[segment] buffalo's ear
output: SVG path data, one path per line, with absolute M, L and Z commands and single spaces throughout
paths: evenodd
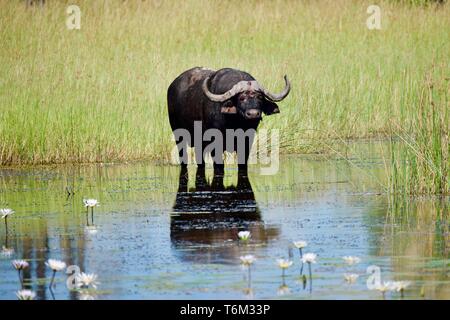
M 238 113 L 236 108 L 231 101 L 226 101 L 221 107 L 221 113 L 234 114 Z
M 263 106 L 263 112 L 267 115 L 275 114 L 280 112 L 279 108 L 277 104 L 271 101 L 267 100 L 265 100 Z

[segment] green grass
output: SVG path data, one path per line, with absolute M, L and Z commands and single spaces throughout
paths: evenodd
M 419 6 L 381 1 L 382 30 L 372 32 L 366 28 L 367 8 L 373 2 L 347 1 L 208 1 L 204 0 L 166 1 L 76 1 L 82 11 L 81 30 L 67 30 L 65 8 L 73 2 L 48 1 L 44 7 L 26 8 L 22 1 L 0 1 L 0 165 L 128 161 L 150 159 L 167 162 L 173 145 L 166 109 L 166 90 L 171 81 L 183 71 L 194 66 L 205 66 L 213 68 L 234 67 L 250 72 L 265 86 L 275 92 L 283 86 L 282 75 L 288 74 L 293 84 L 291 95 L 280 104 L 281 113 L 264 119 L 261 127 L 281 129 L 281 152 L 322 152 L 328 149 L 322 144 L 333 139 L 350 139 L 393 136 L 399 132 L 392 124 L 392 120 L 410 135 L 416 136 L 418 127 L 414 125 L 423 94 L 424 76 L 435 65 L 439 65 L 445 78 L 450 76 L 450 4 Z
M 449 113 L 450 107 L 450 92 L 449 79 L 445 79 L 443 68 L 437 66 L 426 75 L 423 86 L 420 90 L 420 97 L 417 109 L 412 115 L 413 120 L 408 129 L 392 121 L 394 135 L 391 139 L 390 147 L 391 163 L 389 173 L 389 186 L 392 194 L 410 194 L 414 195 L 425 194 L 435 194 L 446 195 L 450 194 L 449 177 L 449 150 L 450 146 L 449 131 L 450 117 Z

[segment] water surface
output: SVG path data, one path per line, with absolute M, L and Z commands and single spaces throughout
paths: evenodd
M 249 177 L 238 177 L 235 168 L 227 168 L 223 182 L 212 177 L 208 168 L 204 177 L 191 166 L 187 174 L 178 167 L 147 164 L 47 167 L 0 169 L 0 206 L 12 208 L 17 212 L 8 219 L 8 235 L 2 223 L 0 231 L 0 246 L 14 249 L 13 256 L 0 256 L 0 299 L 14 299 L 19 286 L 17 274 L 10 264 L 12 259 L 22 258 L 30 261 L 30 268 L 24 272 L 24 286 L 36 291 L 39 299 L 246 299 L 250 298 L 311 299 L 382 299 L 380 292 L 367 289 L 367 268 L 374 265 L 380 267 L 382 281 L 407 280 L 412 282 L 403 298 L 450 299 L 448 199 L 417 199 L 406 201 L 388 198 L 383 191 L 384 165 L 377 146 L 366 145 L 358 147 L 364 158 L 354 157 L 349 160 L 307 156 L 282 156 L 278 175 L 261 176 L 251 167 Z M 48 287 L 52 272 L 44 265 L 48 258 L 60 259 L 86 272 L 99 274 L 99 289 L 81 293 L 66 287 L 67 274 L 57 274 L 53 296 Z M 306 286 L 300 272 L 299 251 L 290 249 L 292 240 L 306 240 L 309 244 L 305 251 L 318 253 L 317 263 L 312 265 L 312 287 L 306 266 L 302 272 L 308 276 Z M 252 253 L 257 259 L 252 268 L 250 290 L 247 270 L 241 268 L 239 256 Z M 87 215 L 81 200 L 86 197 L 99 199 L 101 206 L 95 209 L 93 218 Z M 290 256 L 294 262 L 283 280 L 276 258 Z M 248 244 L 238 241 L 237 232 L 241 230 L 251 230 L 252 236 Z M 346 255 L 359 256 L 362 262 L 348 267 L 341 258 Z M 355 284 L 349 284 L 344 281 L 344 273 L 360 274 Z M 399 299 L 401 294 L 393 292 L 386 295 L 385 299 Z

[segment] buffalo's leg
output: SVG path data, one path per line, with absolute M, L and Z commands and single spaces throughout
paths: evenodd
M 213 172 L 214 176 L 218 175 L 219 176 L 223 176 L 224 172 L 224 162 L 223 157 L 224 147 L 219 145 L 219 141 L 216 141 L 217 137 L 214 137 L 214 141 L 213 141 L 210 146 L 206 141 L 203 145 L 203 150 L 208 150 L 208 146 L 209 148 L 214 142 L 214 147 L 210 149 L 210 154 L 213 164 Z M 204 158 L 207 154 L 203 154 Z
M 214 176 L 223 176 L 224 174 L 224 164 L 222 163 L 214 163 Z
M 212 186 L 213 190 L 219 190 L 223 189 L 224 169 L 224 165 L 223 160 L 222 161 L 218 162 L 215 161 L 213 165 L 214 167 L 214 173 L 212 182 Z M 223 155 L 222 154 L 222 159 L 223 159 Z
M 205 161 L 205 156 L 204 151 L 206 147 L 207 146 L 205 142 L 204 142 L 200 144 L 195 144 L 194 142 L 195 156 L 195 160 L 197 164 L 197 166 L 205 166 L 206 162 Z
M 240 161 L 238 160 L 238 175 L 241 176 L 247 176 L 248 172 L 248 160 L 250 155 L 252 144 L 253 144 L 254 136 L 252 136 L 247 140 L 246 139 L 245 143 L 244 153 L 240 158 L 238 154 L 238 159 L 244 159 Z
M 224 168 L 223 151 L 222 154 L 219 156 L 221 157 L 217 159 L 218 161 L 213 160 L 216 159 L 215 154 L 217 150 L 213 150 L 212 154 L 211 154 L 213 161 L 214 172 L 214 176 L 219 176 L 223 177 L 224 173 Z
M 179 176 L 179 182 L 178 193 L 187 191 L 188 181 L 188 169 L 186 164 L 181 164 L 181 168 Z
M 217 191 L 222 191 L 224 188 L 223 180 L 224 178 L 223 173 L 222 175 L 218 175 L 214 174 L 211 185 L 211 189 Z
M 248 172 L 248 168 L 247 163 L 243 164 L 238 164 L 238 176 L 247 176 Z
M 202 191 L 206 190 L 208 185 L 207 182 L 205 172 L 205 168 L 204 164 L 202 164 L 197 166 L 196 177 L 195 183 L 195 187 L 196 191 Z
M 177 137 L 175 136 L 176 143 L 178 150 L 179 162 L 181 165 L 185 165 L 187 166 L 189 161 L 188 150 L 188 141 L 182 136 Z
M 205 161 L 203 152 L 204 148 L 203 144 L 202 146 L 196 146 L 194 147 L 195 151 L 195 157 L 197 165 L 196 179 L 196 183 L 195 183 L 197 192 L 198 191 L 203 189 L 207 186 L 207 182 L 205 172 Z
M 238 179 L 236 188 L 238 189 L 236 190 L 243 190 L 253 192 L 252 189 L 253 191 L 251 184 L 247 175 L 238 175 Z

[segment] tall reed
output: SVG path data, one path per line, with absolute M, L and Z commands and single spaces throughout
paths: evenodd
M 0 1 L 0 165 L 105 162 L 151 159 L 167 162 L 173 145 L 166 109 L 166 90 L 172 80 L 183 71 L 197 65 L 214 68 L 235 67 L 249 72 L 268 89 L 275 91 L 282 88 L 282 74 L 288 74 L 293 84 L 292 94 L 280 104 L 281 114 L 264 118 L 262 128 L 278 128 L 281 132 L 281 153 L 325 151 L 322 142 L 338 138 L 351 139 L 391 135 L 390 119 L 395 119 L 400 123 L 414 119 L 418 106 L 423 73 L 430 68 L 431 61 L 442 64 L 447 71 L 450 48 L 450 5 L 411 6 L 391 1 L 377 2 L 381 9 L 382 30 L 368 30 L 366 26 L 367 8 L 373 1 L 328 0 L 316 1 L 218 1 L 200 0 L 172 1 L 75 1 L 81 10 L 81 30 L 66 29 L 66 8 L 72 1 L 47 1 L 44 6 L 26 7 L 24 1 Z
M 409 194 L 414 195 L 425 194 L 448 195 L 450 190 L 449 181 L 449 150 L 450 146 L 449 135 L 450 120 L 449 116 L 450 104 L 450 87 L 449 83 L 450 79 L 444 66 L 438 66 L 427 72 L 421 89 L 417 109 L 411 116 L 411 121 L 407 124 L 399 124 L 392 120 L 394 136 L 390 140 L 391 165 L 389 171 L 389 183 L 391 194 Z

